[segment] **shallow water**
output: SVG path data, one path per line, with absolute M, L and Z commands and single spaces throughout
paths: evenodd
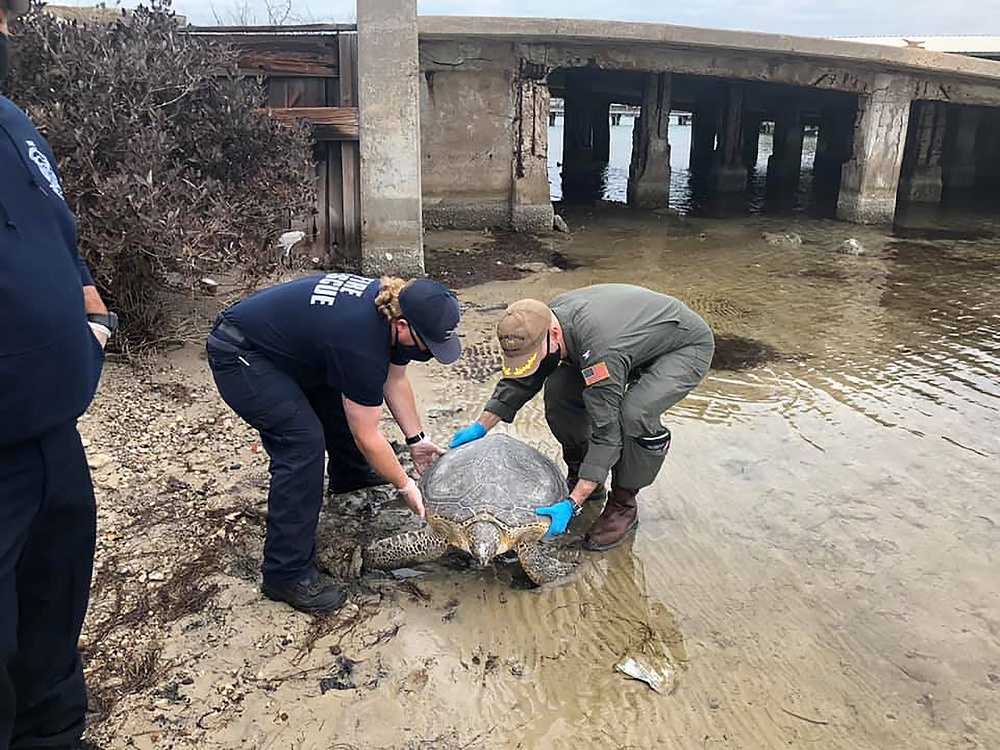
M 776 360 L 741 371 L 714 370 L 697 390 L 663 417 L 675 435 L 671 454 L 655 485 L 640 494 L 640 527 L 634 543 L 605 555 L 565 551 L 583 562 L 576 578 L 553 590 L 527 591 L 510 587 L 512 566 L 458 572 L 433 566 L 421 584 L 434 601 L 459 603 L 446 623 L 432 605 L 407 609 L 405 626 L 438 644 L 434 653 L 449 676 L 436 684 L 437 717 L 447 725 L 493 730 L 476 741 L 483 747 L 728 747 L 917 748 L 1000 747 L 1000 576 L 997 492 L 1000 487 L 1000 246 L 991 216 L 971 213 L 959 222 L 933 215 L 922 221 L 979 239 L 921 238 L 917 229 L 900 237 L 833 221 L 755 216 L 735 220 L 677 219 L 608 206 L 564 211 L 574 234 L 558 248 L 584 267 L 464 290 L 466 343 L 488 342 L 497 309 L 521 296 L 551 297 L 564 290 L 608 280 L 642 284 L 681 297 L 708 320 L 718 335 L 753 339 L 774 348 Z M 438 429 L 444 432 L 474 417 L 493 385 L 450 376 L 446 368 L 430 367 L 417 378 L 424 408 L 467 408 Z M 619 658 L 639 647 L 677 666 L 676 690 L 663 696 L 613 670 Z M 505 429 L 559 458 L 537 398 Z M 460 666 L 478 652 L 492 653 L 499 668 L 475 675 Z M 868 254 L 857 258 L 835 252 L 847 238 L 860 239 Z M 770 244 L 764 233 L 797 233 L 803 242 Z M 571 530 L 580 535 L 597 509 L 591 509 Z

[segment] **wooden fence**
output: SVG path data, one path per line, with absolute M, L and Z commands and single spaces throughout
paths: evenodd
M 329 267 L 355 265 L 360 258 L 361 211 L 360 206 L 360 170 L 356 26 L 341 24 L 322 24 L 296 27 L 200 27 L 191 31 L 232 45 L 238 51 L 240 71 L 245 74 L 262 76 L 266 83 L 270 116 L 288 120 L 301 119 L 311 123 L 315 140 L 314 157 L 316 168 L 316 212 L 307 234 L 313 245 L 313 252 L 322 256 Z

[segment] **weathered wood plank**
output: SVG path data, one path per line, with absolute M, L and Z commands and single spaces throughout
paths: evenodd
M 343 106 L 345 103 L 341 101 L 340 90 L 340 82 L 339 78 L 328 78 L 324 79 L 326 87 L 326 102 L 327 106 Z
M 360 259 L 361 245 L 360 169 L 360 145 L 356 142 L 345 142 L 341 144 L 342 173 L 344 241 L 344 251 L 349 257 Z
M 288 93 L 287 80 L 280 78 L 271 78 L 266 82 L 268 107 L 283 108 L 288 106 Z
M 344 247 L 344 212 L 343 183 L 341 153 L 342 143 L 324 143 L 326 150 L 327 209 L 331 235 L 327 258 L 331 267 L 343 267 L 350 258 Z
M 360 180 L 360 146 L 358 142 L 345 142 L 340 144 L 341 152 L 341 170 L 344 238 L 341 253 L 346 257 L 360 264 L 362 219 Z M 357 51 L 358 53 L 357 34 L 341 34 L 339 40 L 340 79 L 340 103 L 342 107 L 358 107 Z
M 331 230 L 330 217 L 328 209 L 328 189 L 327 168 L 325 160 L 321 158 L 316 163 L 316 197 L 315 232 L 314 241 L 323 253 L 328 253 L 330 248 Z M 318 144 L 319 148 L 326 149 L 326 144 Z
M 193 25 L 185 27 L 186 31 L 197 36 L 232 38 L 252 38 L 256 36 L 265 36 L 271 38 L 300 38 L 304 36 L 318 36 L 335 35 L 339 32 L 356 32 L 357 26 L 353 23 L 317 23 L 315 24 L 281 25 L 249 25 L 203 26 Z
M 358 106 L 357 92 L 358 88 L 357 68 L 358 38 L 356 34 L 341 34 L 339 40 L 339 52 L 340 68 L 339 72 L 340 86 L 340 102 L 342 106 Z
M 312 125 L 314 137 L 319 141 L 344 141 L 357 140 L 359 136 L 359 116 L 357 107 L 282 107 L 256 111 L 284 122 L 305 121 Z
M 305 83 L 307 79 L 299 78 L 290 78 L 287 83 L 288 89 L 288 93 L 285 108 L 299 108 L 316 105 L 316 103 L 308 101 L 305 96 Z
M 276 38 L 259 36 L 213 36 L 213 40 L 229 45 L 236 50 L 239 72 L 249 75 L 311 77 L 336 77 L 339 72 L 339 43 L 337 35 Z
M 338 73 L 337 64 L 305 59 L 298 59 L 294 56 L 277 53 L 271 59 L 256 55 L 252 56 L 240 55 L 238 63 L 238 73 L 247 76 L 266 76 L 277 75 L 307 78 L 318 78 L 335 77 Z
M 317 78 L 303 79 L 304 89 L 303 88 L 304 97 L 301 103 L 296 106 L 321 107 L 330 106 L 326 94 L 326 80 Z

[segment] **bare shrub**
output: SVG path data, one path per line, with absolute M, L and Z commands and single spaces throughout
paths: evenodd
M 133 354 L 162 340 L 170 326 L 168 300 L 172 291 L 193 289 L 199 276 L 223 270 L 250 282 L 274 267 L 274 241 L 283 230 L 306 219 L 314 200 L 310 137 L 305 130 L 278 124 L 254 109 L 265 105 L 263 81 L 238 75 L 233 49 L 186 33 L 166 5 L 124 12 L 116 23 L 59 22 L 36 7 L 16 23 L 12 36 L 14 48 L 8 95 L 25 110 L 50 143 L 58 159 L 66 196 L 79 224 L 80 249 L 92 269 L 100 292 L 123 319 L 119 346 Z

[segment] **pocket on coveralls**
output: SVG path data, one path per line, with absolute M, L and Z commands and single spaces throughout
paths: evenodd
M 662 432 L 649 436 L 642 436 L 634 438 L 641 448 L 650 452 L 665 455 L 669 450 L 671 442 L 671 431 L 667 428 L 663 428 Z

